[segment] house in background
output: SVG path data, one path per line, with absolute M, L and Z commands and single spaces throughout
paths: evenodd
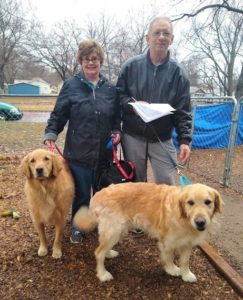
M 36 85 L 40 87 L 40 94 L 43 95 L 49 95 L 51 92 L 51 85 L 47 82 L 40 78 L 34 78 L 28 82 L 34 85 Z
M 196 86 L 190 86 L 190 93 L 192 97 L 205 97 L 207 94 L 203 89 Z
M 22 83 L 18 83 L 10 84 L 8 86 L 8 94 L 15 95 L 39 95 L 40 93 L 40 88 L 39 86 L 24 82 L 20 82 Z
M 219 96 L 220 94 L 220 93 L 219 89 L 216 89 L 216 88 L 212 91 L 195 86 L 190 86 L 190 93 L 191 97 L 210 97 Z
M 34 86 L 37 86 L 39 88 L 37 93 L 35 94 L 42 95 L 49 95 L 51 92 L 51 85 L 42 79 L 40 78 L 34 78 L 30 80 L 15 80 L 13 85 L 12 86 L 16 84 L 16 85 L 25 83 L 26 84 Z M 27 90 L 27 93 L 20 93 L 23 94 L 29 94 Z M 9 86 L 11 86 L 10 84 Z M 32 92 L 31 94 L 33 94 Z

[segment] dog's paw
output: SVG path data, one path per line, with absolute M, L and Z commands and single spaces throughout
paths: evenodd
M 170 265 L 172 266 L 165 266 L 165 269 L 166 273 L 167 273 L 172 276 L 179 276 L 181 275 L 181 271 L 180 268 L 175 265 Z
M 197 281 L 197 280 L 196 276 L 190 271 L 188 273 L 184 274 L 182 274 L 182 277 L 183 281 L 188 282 L 192 282 L 190 283 L 195 282 Z
M 107 254 L 106 253 L 106 258 L 113 258 L 118 256 L 119 254 L 119 252 L 114 250 L 109 250 Z
M 52 257 L 56 259 L 63 257 L 62 256 L 62 250 L 60 249 L 53 249 Z
M 38 250 L 38 256 L 46 256 L 48 252 L 48 249 L 46 247 L 42 246 L 40 246 Z
M 112 274 L 107 271 L 101 273 L 97 273 L 97 278 L 98 276 L 99 280 L 103 282 L 112 280 L 113 278 Z

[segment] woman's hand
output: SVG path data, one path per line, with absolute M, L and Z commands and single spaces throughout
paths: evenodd
M 50 150 L 53 149 L 54 151 L 55 147 L 55 141 L 51 140 L 45 140 L 44 143 Z
M 111 135 L 113 145 L 116 145 L 120 143 L 121 137 L 119 133 L 115 133 L 117 134 L 112 134 L 112 137 Z

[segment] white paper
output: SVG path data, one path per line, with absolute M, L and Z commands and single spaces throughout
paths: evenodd
M 173 113 L 175 110 L 172 106 L 166 103 L 151 103 L 136 101 L 138 102 L 129 102 L 129 104 L 133 106 L 138 115 L 142 118 L 143 121 L 147 123 L 157 119 L 159 118 Z

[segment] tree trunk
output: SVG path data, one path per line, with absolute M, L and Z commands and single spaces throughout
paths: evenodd
M 243 62 L 242 64 L 241 73 L 238 80 L 236 88 L 235 96 L 238 101 L 242 96 L 243 98 Z
M 0 90 L 3 90 L 4 92 L 4 83 L 5 79 L 4 74 L 4 66 L 0 66 Z

